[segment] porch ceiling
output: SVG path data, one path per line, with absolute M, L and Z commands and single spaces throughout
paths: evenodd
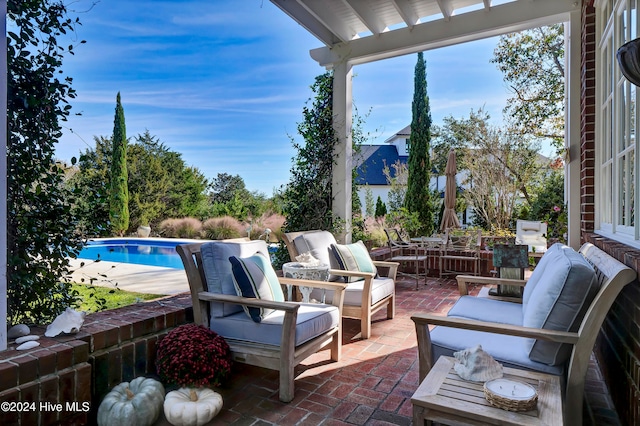
M 581 1 L 576 0 L 270 0 L 321 41 L 325 47 L 312 50 L 311 55 L 321 65 L 331 69 L 335 63 L 346 61 L 354 65 L 484 38 L 569 20 L 568 12 L 579 10 Z

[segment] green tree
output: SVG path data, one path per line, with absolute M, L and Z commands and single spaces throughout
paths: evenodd
M 407 186 L 408 173 L 407 164 L 397 161 L 389 167 L 385 164 L 383 172 L 387 181 L 391 188 L 388 193 L 388 204 L 390 213 L 400 210 L 404 206 L 405 202 Z
M 207 198 L 205 193 L 208 183 L 205 177 L 198 169 L 187 166 L 182 158 L 181 154 L 171 150 L 164 144 L 146 130 L 144 134 L 136 135 L 134 144 L 129 145 L 127 159 L 129 179 L 130 207 L 133 228 L 147 224 L 154 226 L 164 219 L 170 217 L 203 217 L 207 207 Z
M 504 112 L 510 119 L 514 132 L 524 135 L 531 135 L 537 138 L 550 138 L 558 150 L 564 146 L 564 56 L 564 25 L 562 23 L 501 36 L 494 52 L 493 62 L 504 75 L 504 79 L 514 94 L 507 102 Z
M 409 212 L 416 212 L 422 227 L 417 231 L 425 235 L 431 235 L 434 229 L 433 208 L 434 210 L 430 187 L 431 170 L 430 153 L 431 129 L 431 118 L 429 100 L 427 93 L 426 66 L 422 52 L 419 52 L 414 74 L 414 95 L 412 105 L 412 112 L 411 133 L 409 143 L 407 191 L 405 201 L 405 206 Z
M 547 239 L 557 238 L 560 242 L 566 242 L 567 222 L 567 213 L 564 198 L 564 170 L 559 160 L 552 163 L 551 169 L 542 179 L 539 186 L 535 191 L 535 195 L 528 214 L 521 218 L 536 221 L 544 221 L 548 223 L 548 228 Z
M 298 143 L 292 138 L 292 143 L 297 154 L 292 160 L 291 177 L 289 182 L 283 190 L 283 211 L 286 221 L 283 228 L 288 232 L 315 229 L 334 230 L 334 216 L 332 210 L 332 176 L 334 160 L 334 149 L 338 141 L 333 128 L 333 76 L 330 71 L 317 77 L 311 88 L 316 97 L 309 99 L 303 110 L 303 121 L 298 124 L 298 133 L 303 137 L 303 143 Z
M 78 219 L 78 229 L 82 235 L 90 237 L 104 237 L 110 235 L 111 231 L 109 216 L 109 189 L 105 185 L 109 180 L 112 144 L 111 140 L 103 137 L 94 137 L 95 148 L 85 150 L 80 156 L 75 171 L 69 179 L 67 185 L 71 190 L 72 194 L 70 199 L 73 213 Z
M 373 193 L 370 187 L 368 185 L 365 189 L 365 213 L 366 217 L 374 217 L 377 205 L 374 205 L 373 197 Z
M 126 130 L 124 112 L 121 102 L 120 91 L 117 95 L 112 141 L 113 145 L 110 179 L 110 188 L 109 211 L 112 231 L 116 234 L 122 236 L 129 226 L 129 210 L 128 206 L 129 200 L 127 162 L 127 145 Z
M 477 141 L 482 139 L 484 130 L 491 116 L 483 108 L 479 108 L 477 111 L 471 110 L 468 117 L 455 118 L 452 116 L 448 116 L 443 119 L 443 124 L 439 126 L 434 126 L 433 130 L 432 147 L 432 153 L 433 168 L 438 171 L 439 176 L 444 175 L 449 152 L 452 148 L 456 153 L 456 161 L 457 169 L 460 170 L 465 167 L 467 149 L 469 145 L 470 141 Z
M 127 156 L 130 222 L 130 230 L 142 225 L 157 226 L 163 219 L 190 216 L 201 218 L 206 215 L 208 207 L 206 191 L 209 183 L 198 169 L 187 166 L 179 153 L 170 150 L 147 130 L 134 138 L 134 143 L 128 145 Z M 110 170 L 112 146 L 111 140 L 103 137 L 95 137 L 95 148 L 86 150 L 80 157 L 77 172 L 69 179 L 69 184 L 77 195 L 74 198 L 74 210 L 79 217 L 81 223 L 90 235 L 103 235 L 105 229 L 109 230 L 109 205 L 108 198 L 103 188 Z
M 383 217 L 387 214 L 387 209 L 386 205 L 382 200 L 380 196 L 378 196 L 376 201 L 375 212 L 375 216 L 376 218 Z
M 143 135 L 139 135 L 136 139 L 136 143 L 127 146 L 127 166 L 129 197 L 129 207 L 130 225 L 134 230 L 139 226 L 148 226 L 153 222 L 164 215 L 167 208 L 167 198 L 171 191 L 171 178 L 164 166 L 161 154 L 165 148 L 147 132 Z
M 217 177 L 213 180 L 210 187 L 212 191 L 209 196 L 210 200 L 214 203 L 211 209 L 212 216 L 231 216 L 239 220 L 243 221 L 260 216 L 268 210 L 278 210 L 273 205 L 269 203 L 266 196 L 262 193 L 258 191 L 249 191 L 246 187 L 244 180 L 238 175 L 230 175 L 226 173 L 218 173 Z
M 237 191 L 248 192 L 246 188 L 244 180 L 238 175 L 231 175 L 227 173 L 218 173 L 211 183 L 211 200 L 215 203 L 227 203 L 233 199 Z
M 81 236 L 73 232 L 76 227 L 76 220 L 71 211 L 67 191 L 63 184 L 65 168 L 55 163 L 55 145 L 61 135 L 60 121 L 66 120 L 71 110 L 68 100 L 75 97 L 71 77 L 61 78 L 63 56 L 74 53 L 72 45 L 58 43 L 61 38 L 73 32 L 80 20 L 70 18 L 63 3 L 44 0 L 38 1 L 8 0 L 7 5 L 7 127 L 7 217 L 7 267 L 8 323 L 47 323 L 75 301 L 75 296 L 66 280 L 69 274 L 69 257 L 77 254 L 81 245 Z

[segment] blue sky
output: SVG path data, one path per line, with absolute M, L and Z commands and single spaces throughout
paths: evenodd
M 210 180 L 220 172 L 242 176 L 249 190 L 257 190 L 271 196 L 274 189 L 288 182 L 291 159 L 295 154 L 290 137 L 299 138 L 295 130 L 305 103 L 312 95 L 310 87 L 315 77 L 325 71 L 309 56 L 309 50 L 323 44 L 267 0 L 137 0 L 101 0 L 89 10 L 90 0 L 80 0 L 72 5 L 82 23 L 75 37 L 85 40 L 64 63 L 65 73 L 71 77 L 78 96 L 72 103 L 74 116 L 67 122 L 56 151 L 58 159 L 67 160 L 94 145 L 94 136 L 110 137 L 112 133 L 116 94 L 120 91 L 125 114 L 128 137 L 132 138 L 147 130 L 172 150 L 180 153 L 187 164 L 196 167 Z M 484 107 L 498 122 L 509 93 L 496 66 L 489 63 L 497 38 L 425 52 L 428 92 L 434 124 L 440 124 L 445 116 L 464 117 L 473 109 Z M 353 99 L 361 114 L 367 113 L 365 131 L 371 135 L 369 143 L 380 143 L 410 123 L 416 54 L 354 67 Z

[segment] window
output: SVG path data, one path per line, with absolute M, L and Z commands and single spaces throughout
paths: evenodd
M 597 32 L 598 36 L 597 59 L 597 104 L 599 108 L 597 120 L 596 155 L 596 227 L 602 233 L 620 240 L 638 240 L 640 235 L 638 223 L 635 219 L 635 206 L 638 202 L 638 195 L 635 189 L 638 184 L 638 161 L 636 154 L 636 126 L 638 115 L 636 105 L 637 87 L 626 80 L 620 72 L 616 58 L 617 49 L 626 42 L 639 37 L 637 0 L 609 0 L 600 2 Z

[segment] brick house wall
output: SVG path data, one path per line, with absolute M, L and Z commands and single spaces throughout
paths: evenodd
M 613 305 L 600 331 L 594 351 L 621 421 L 628 425 L 640 425 L 640 285 L 635 282 L 625 288 Z M 583 240 L 591 242 L 636 271 L 640 271 L 640 250 L 612 240 L 593 234 L 595 219 L 595 200 L 594 179 L 596 135 L 595 131 L 596 107 L 595 88 L 596 60 L 596 18 L 593 0 L 585 0 L 582 7 L 581 98 L 581 220 L 580 227 Z

